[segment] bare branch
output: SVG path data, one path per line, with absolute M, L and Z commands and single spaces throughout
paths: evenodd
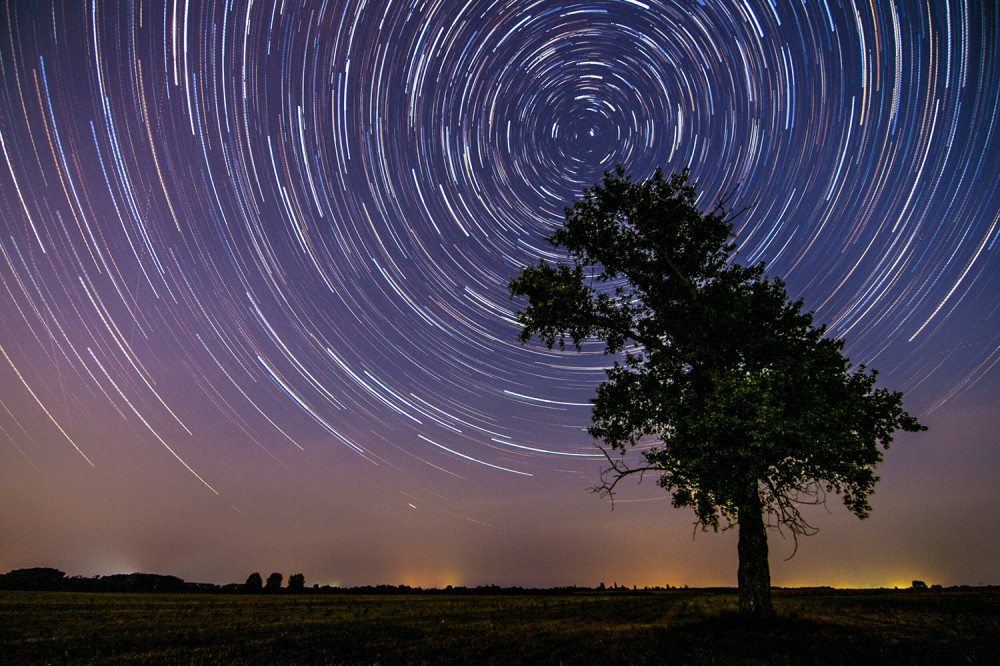
M 792 554 L 785 561 L 792 559 L 798 551 L 798 536 L 812 536 L 820 530 L 809 523 L 801 513 L 798 506 L 803 505 L 818 505 L 825 504 L 826 498 L 821 486 L 814 481 L 779 490 L 770 478 L 763 480 L 769 492 L 770 501 L 765 504 L 765 515 L 776 517 L 774 522 L 768 521 L 768 526 L 776 528 L 783 537 L 785 532 L 781 527 L 787 527 L 791 533 L 794 543 L 794 548 Z
M 627 476 L 638 474 L 641 482 L 643 476 L 646 472 L 663 471 L 659 466 L 647 466 L 635 468 L 628 467 L 623 458 L 614 458 L 604 447 L 598 446 L 598 448 L 609 463 L 609 467 L 601 470 L 600 475 L 601 484 L 592 488 L 591 491 L 609 499 L 613 510 L 615 489 L 619 482 Z

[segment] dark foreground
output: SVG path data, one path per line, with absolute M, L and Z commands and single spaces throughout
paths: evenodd
M 0 662 L 7 664 L 36 663 L 233 663 L 256 664 L 293 663 L 394 664 L 424 663 L 727 664 L 879 663 L 886 664 L 996 663 L 1000 649 L 1000 590 L 992 589 L 917 591 L 776 591 L 774 601 L 781 619 L 762 626 L 743 626 L 734 618 L 735 594 L 680 590 L 650 593 L 595 592 L 559 595 L 314 595 L 136 594 L 0 591 Z

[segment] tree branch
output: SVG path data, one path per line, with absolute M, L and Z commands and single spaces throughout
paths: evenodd
M 773 525 L 783 536 L 782 525 L 787 526 L 792 534 L 794 545 L 793 551 L 786 561 L 794 557 L 798 548 L 798 535 L 809 536 L 816 534 L 819 530 L 810 524 L 805 519 L 796 505 L 814 505 L 825 504 L 825 497 L 820 486 L 814 481 L 804 485 L 797 485 L 786 491 L 777 489 L 770 478 L 763 480 L 770 493 L 772 502 L 766 503 L 766 513 L 776 516 L 777 522 Z M 789 495 L 794 492 L 794 497 Z
M 635 468 L 628 467 L 622 458 L 614 459 L 605 448 L 598 445 L 599 449 L 609 463 L 609 467 L 604 469 L 600 473 L 601 484 L 591 489 L 595 493 L 610 500 L 613 510 L 615 489 L 618 483 L 628 475 L 640 474 L 640 483 L 645 472 L 662 471 L 659 466 L 647 466 Z M 614 478 L 609 481 L 609 477 Z

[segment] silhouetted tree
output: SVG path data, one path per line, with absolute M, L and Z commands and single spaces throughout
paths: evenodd
M 739 610 L 745 618 L 772 616 L 766 526 L 788 527 L 794 537 L 815 532 L 798 510 L 801 505 L 825 501 L 825 493 L 840 493 L 848 509 L 863 519 L 870 510 L 867 498 L 877 480 L 874 471 L 895 430 L 916 431 L 924 428 L 902 409 L 902 394 L 874 388 L 876 372 L 853 368 L 842 352 L 843 342 L 825 337 L 825 327 L 814 328 L 812 314 L 802 312 L 802 302 L 790 302 L 781 280 L 764 278 L 764 264 L 746 267 L 733 262 L 732 218 L 723 199 L 706 214 L 697 209 L 695 186 L 688 184 L 688 171 L 667 178 L 659 171 L 648 181 L 635 184 L 620 166 L 566 211 L 566 222 L 548 240 L 568 253 L 569 262 L 525 267 L 510 283 L 512 296 L 526 296 L 529 306 L 517 315 L 523 343 L 536 334 L 550 347 L 597 338 L 616 359 L 594 401 L 592 435 L 606 444 L 600 447 L 609 464 L 596 491 L 612 498 L 617 484 L 626 476 L 654 473 L 676 507 L 692 507 L 703 529 L 739 526 Z M 625 453 L 637 445 L 642 463 L 635 466 Z
M 100 577 L 100 585 L 102 589 L 124 592 L 176 592 L 183 591 L 189 588 L 189 584 L 178 577 L 158 574 L 139 573 L 119 574 Z
M 65 573 L 57 569 L 45 567 L 37 567 L 35 568 L 17 569 L 0 576 L 0 589 L 15 590 L 54 590 L 65 589 L 67 585 Z
M 263 581 L 260 573 L 254 571 L 248 578 L 243 588 L 248 592 L 254 593 L 262 591 L 263 586 Z
M 278 591 L 281 587 L 283 578 L 282 574 L 276 572 L 269 575 L 265 585 L 265 591 L 271 591 L 269 592 Z
M 289 578 L 287 588 L 291 591 L 302 591 L 305 586 L 304 575 L 300 573 L 292 574 Z

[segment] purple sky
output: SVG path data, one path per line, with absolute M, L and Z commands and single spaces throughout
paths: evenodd
M 1000 584 L 997 412 L 1000 392 L 1000 63 L 997 12 L 961 0 L 852 3 L 590 1 L 556 2 L 205 2 L 4 2 L 0 27 L 0 570 L 49 565 L 78 576 L 147 570 L 205 582 L 242 582 L 251 571 L 305 573 L 307 583 L 445 585 L 736 585 L 735 532 L 693 534 L 693 513 L 675 510 L 653 480 L 626 489 L 614 509 L 591 493 L 602 464 L 587 432 L 590 399 L 609 361 L 595 344 L 580 354 L 519 345 L 506 283 L 520 267 L 551 255 L 544 239 L 561 223 L 565 206 L 619 162 L 637 177 L 690 166 L 706 207 L 731 190 L 735 208 L 754 204 L 737 226 L 738 262 L 764 261 L 846 345 L 851 360 L 879 369 L 882 386 L 906 392 L 905 404 L 931 431 L 899 436 L 882 465 L 870 520 L 858 522 L 835 499 L 810 513 L 821 532 L 798 545 L 772 534 L 772 571 L 777 585 L 893 586 L 918 579 L 945 584 Z

